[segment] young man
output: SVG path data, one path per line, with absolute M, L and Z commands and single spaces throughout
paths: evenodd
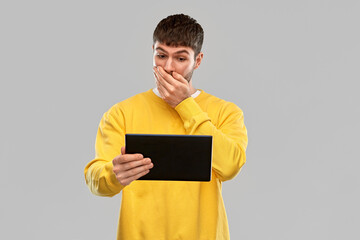
M 203 91 L 195 89 L 192 84 L 192 72 L 199 67 L 203 56 L 201 50 L 203 39 L 203 29 L 194 19 L 182 14 L 169 16 L 158 23 L 153 36 L 153 69 L 157 87 L 129 98 L 115 105 L 105 113 L 100 123 L 96 141 L 96 157 L 85 168 L 86 182 L 92 193 L 101 196 L 113 196 L 122 191 L 122 201 L 118 229 L 118 239 L 144 239 L 148 240 L 177 239 L 229 239 L 228 225 L 221 190 L 222 182 L 234 178 L 245 162 L 245 152 L 247 145 L 247 133 L 243 120 L 243 113 L 235 104 L 222 100 Z M 134 181 L 149 172 L 154 166 L 149 158 L 145 158 L 140 154 L 125 154 L 125 133 L 161 134 L 213 135 L 212 181 L 208 182 L 162 181 Z

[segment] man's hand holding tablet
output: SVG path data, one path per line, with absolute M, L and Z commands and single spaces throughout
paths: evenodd
M 121 147 L 121 155 L 116 156 L 112 161 L 113 165 L 113 171 L 119 183 L 124 186 L 129 185 L 133 181 L 147 174 L 153 166 L 150 158 L 144 158 L 142 154 L 125 154 L 125 147 Z

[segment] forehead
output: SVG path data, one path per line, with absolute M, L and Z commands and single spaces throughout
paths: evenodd
M 161 42 L 156 41 L 154 45 L 154 51 L 164 51 L 169 54 L 175 54 L 180 52 L 185 54 L 187 53 L 191 56 L 195 55 L 194 54 L 194 52 L 192 48 L 191 47 L 181 46 L 169 46 L 165 44 L 159 43 Z

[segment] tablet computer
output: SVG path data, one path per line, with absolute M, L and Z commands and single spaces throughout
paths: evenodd
M 170 135 L 148 134 L 125 134 L 125 150 L 127 154 L 140 153 L 145 157 L 149 157 L 154 165 L 148 174 L 138 179 L 139 180 L 158 180 L 181 181 L 211 181 L 212 153 L 212 136 L 204 135 Z

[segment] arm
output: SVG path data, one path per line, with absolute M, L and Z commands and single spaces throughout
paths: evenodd
M 86 182 L 91 192 L 96 195 L 112 197 L 121 191 L 124 187 L 118 181 L 113 171 L 113 165 L 112 160 L 121 153 L 121 147 L 125 145 L 124 141 L 123 120 L 120 115 L 113 106 L 108 112 L 103 115 L 98 128 L 95 146 L 96 154 L 95 159 L 88 163 L 84 172 Z
M 246 160 L 245 152 L 247 145 L 247 131 L 243 119 L 243 113 L 235 104 L 229 103 L 224 104 L 220 114 L 218 126 L 215 126 L 206 112 L 205 113 L 191 96 L 190 91 L 191 86 L 187 80 L 182 76 L 174 71 L 172 75 L 165 72 L 162 67 L 154 67 L 154 72 L 160 94 L 165 101 L 178 112 L 184 123 L 184 127 L 187 134 L 198 135 L 213 135 L 213 169 L 218 178 L 222 181 L 230 180 L 237 175 Z
M 207 113 L 203 111 L 193 98 L 189 97 L 184 100 L 174 108 L 178 112 L 184 123 L 184 127 L 187 134 L 196 135 L 213 135 L 213 162 L 212 166 L 215 173 L 220 180 L 223 181 L 229 180 L 236 176 L 246 161 L 246 156 L 245 152 L 248 140 L 247 137 L 247 131 L 243 119 L 243 112 L 234 104 L 227 102 L 223 109 L 222 109 L 218 128 L 213 124 Z

